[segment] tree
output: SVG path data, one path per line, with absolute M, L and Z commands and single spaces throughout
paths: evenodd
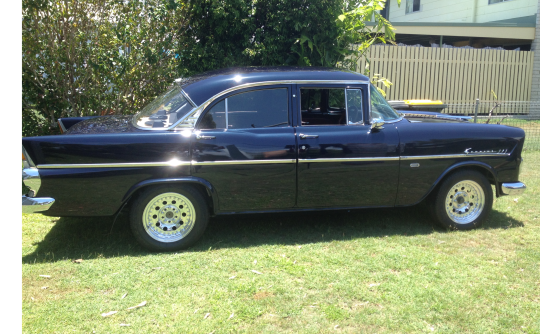
M 346 1 L 340 0 L 260 0 L 256 1 L 234 0 L 223 2 L 203 0 L 189 4 L 190 27 L 179 51 L 183 56 L 179 65 L 186 75 L 212 69 L 232 66 L 247 65 L 256 66 L 265 65 L 338 66 L 354 69 L 358 58 L 364 56 L 368 47 L 374 43 L 392 41 L 394 37 L 393 26 L 376 11 L 384 9 L 385 0 L 377 1 L 353 0 Z M 373 27 L 367 26 L 365 22 L 373 19 L 375 23 Z
M 50 1 L 39 1 L 23 0 L 23 135 L 54 133 L 57 119 L 61 117 L 130 113 L 137 110 L 167 86 L 177 75 L 177 55 L 173 52 L 187 24 L 184 6 L 181 2 L 154 0 L 124 2 L 105 0 L 82 1 L 72 0 Z
M 234 66 L 286 65 L 343 67 L 355 69 L 357 58 L 362 56 L 372 43 L 393 40 L 393 27 L 376 12 L 383 8 L 385 1 L 349 0 L 145 0 L 55 0 L 23 0 L 23 34 L 22 38 L 23 82 L 23 135 L 32 135 L 56 133 L 56 120 L 61 117 L 134 113 L 163 90 L 176 78 L 188 76 L 204 71 Z M 375 25 L 372 29 L 364 23 L 374 18 Z

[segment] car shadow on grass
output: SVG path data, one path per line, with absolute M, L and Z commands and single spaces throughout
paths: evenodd
M 453 233 L 433 223 L 425 208 L 420 205 L 407 208 L 349 210 L 261 214 L 230 215 L 211 218 L 208 227 L 203 236 L 195 245 L 185 251 L 190 252 L 207 251 L 210 247 L 214 249 L 229 248 L 244 248 L 265 245 L 298 245 L 314 243 L 398 235 L 403 236 L 426 235 L 434 232 Z M 23 263 L 29 264 L 81 258 L 90 259 L 101 257 L 132 256 L 141 256 L 152 254 L 138 244 L 131 233 L 127 212 L 122 212 L 114 223 L 114 217 L 84 218 L 67 217 L 58 219 L 43 240 L 34 245 L 36 249 L 31 253 L 23 256 Z M 505 213 L 493 210 L 481 229 L 504 229 L 524 226 L 523 224 Z

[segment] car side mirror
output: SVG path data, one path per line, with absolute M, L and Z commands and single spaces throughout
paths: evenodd
M 374 131 L 378 131 L 385 128 L 382 126 L 384 125 L 384 121 L 382 119 L 378 118 L 373 118 L 371 122 L 371 130 Z

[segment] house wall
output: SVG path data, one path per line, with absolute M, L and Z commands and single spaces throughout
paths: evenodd
M 421 0 L 420 4 L 421 8 L 419 12 L 405 14 L 405 7 L 406 0 L 402 0 L 401 6 L 398 7 L 396 0 L 387 0 L 387 6 L 390 6 L 390 14 L 389 18 L 391 22 L 426 22 L 449 23 L 484 23 L 534 15 L 537 12 L 538 0 L 515 0 L 493 4 L 489 4 L 487 0 L 456 0 L 452 1 L 442 0 Z
M 532 43 L 531 50 L 534 51 L 534 61 L 532 73 L 531 99 L 531 101 L 540 101 L 540 15 L 537 15 L 536 28 L 536 33 L 535 38 Z M 538 2 L 538 9 L 540 12 L 540 0 Z

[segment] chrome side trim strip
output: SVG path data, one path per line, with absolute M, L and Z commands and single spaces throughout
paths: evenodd
M 242 165 L 265 164 L 291 164 L 296 163 L 296 159 L 275 159 L 271 160 L 234 160 L 212 161 L 191 161 L 192 165 L 196 166 L 213 165 Z
M 173 160 L 165 162 L 129 163 L 107 163 L 85 164 L 44 164 L 36 166 L 39 169 L 55 169 L 78 168 L 119 168 L 142 167 L 170 167 L 194 165 L 244 165 L 267 164 L 287 164 L 296 163 L 296 159 L 274 159 L 272 160 L 232 160 L 210 161 L 187 161 Z M 404 160 L 453 159 L 454 158 L 477 157 L 499 157 L 510 156 L 510 153 L 492 153 L 488 154 L 465 154 L 443 155 L 410 156 L 392 157 L 367 157 L 345 158 L 298 159 L 299 163 L 347 162 L 391 161 Z M 30 181 L 30 179 L 35 180 L 40 178 L 36 168 L 23 169 L 23 178 Z M 24 177 L 25 171 L 29 177 Z
M 397 161 L 401 159 L 398 157 L 362 157 L 360 158 L 338 158 L 316 159 L 298 159 L 299 163 L 310 163 L 331 162 L 360 162 L 383 161 Z
M 54 169 L 77 168 L 118 168 L 141 167 L 172 167 L 188 165 L 192 162 L 188 161 L 170 160 L 172 161 L 162 162 L 136 163 L 107 163 L 85 164 L 44 164 L 36 166 L 39 169 Z
M 440 159 L 462 158 L 469 157 L 495 157 L 510 156 L 510 153 L 491 153 L 487 154 L 461 154 L 439 155 L 435 155 L 413 156 L 401 156 L 401 160 L 417 160 Z
M 136 163 L 114 163 L 110 164 L 106 163 L 94 164 L 46 164 L 37 166 L 40 169 L 54 169 L 77 168 L 117 168 L 150 167 L 170 167 L 196 165 L 242 165 L 265 164 L 279 164 L 296 163 L 296 159 L 276 159 L 272 160 L 234 160 L 212 161 L 204 161 L 200 162 L 196 161 L 182 161 L 174 160 L 166 162 Z

